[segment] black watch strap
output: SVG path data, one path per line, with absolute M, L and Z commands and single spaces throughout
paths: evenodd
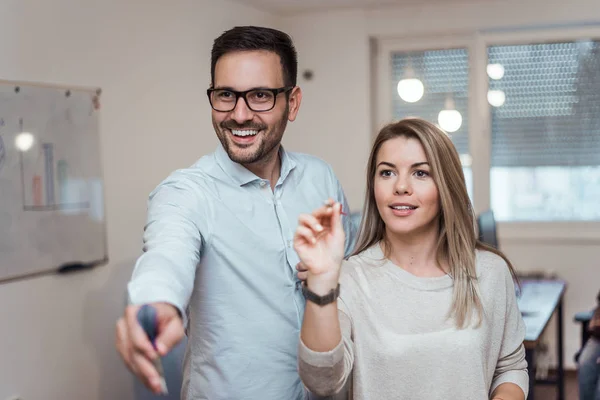
M 320 296 L 313 292 L 309 290 L 305 283 L 303 283 L 302 288 L 302 292 L 305 298 L 306 299 L 320 306 L 323 306 L 331 303 L 336 300 L 340 293 L 340 286 L 339 282 L 335 289 L 331 289 L 331 291 L 325 295 Z

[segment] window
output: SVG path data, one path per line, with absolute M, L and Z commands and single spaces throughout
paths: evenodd
M 402 52 L 391 52 L 391 85 L 393 109 L 392 118 L 396 120 L 412 116 L 422 118 L 441 126 L 448 132 L 461 158 L 469 195 L 472 199 L 472 177 L 469 150 L 468 119 L 468 54 L 465 48 L 454 49 Z M 445 121 L 440 119 L 440 113 L 444 110 L 453 112 Z
M 504 74 L 491 72 L 489 82 L 490 102 L 496 105 L 491 107 L 491 169 L 490 173 L 491 205 L 498 219 L 508 221 L 578 221 L 600 219 L 600 117 L 600 41 L 572 41 L 570 42 L 492 46 L 488 48 L 488 63 Z
M 492 209 L 500 222 L 519 222 L 511 232 L 514 236 L 533 237 L 538 234 L 535 227 L 553 230 L 553 236 L 566 226 L 592 226 L 595 233 L 600 227 L 600 207 L 597 202 L 600 198 L 600 28 L 585 28 L 532 30 L 513 32 L 478 32 L 471 35 L 379 40 L 373 54 L 377 73 L 374 115 L 377 125 L 409 116 L 419 116 L 437 124 L 449 133 L 461 157 L 469 194 L 477 211 Z M 456 131 L 443 126 L 439 117 L 440 110 L 452 108 L 463 118 Z M 422 91 L 417 84 L 406 85 L 408 79 L 420 80 Z

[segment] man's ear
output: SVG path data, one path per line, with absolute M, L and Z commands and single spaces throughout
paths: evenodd
M 299 110 L 301 104 L 302 96 L 302 92 L 300 87 L 296 85 L 292 90 L 289 96 L 288 105 L 289 103 L 289 109 L 288 120 L 291 122 L 295 120 Z

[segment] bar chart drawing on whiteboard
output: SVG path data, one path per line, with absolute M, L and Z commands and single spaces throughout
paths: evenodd
M 91 207 L 88 194 L 87 181 L 71 175 L 67 161 L 63 159 L 55 160 L 55 147 L 53 143 L 42 143 L 37 149 L 33 148 L 26 152 L 21 150 L 20 157 L 21 181 L 23 197 L 23 211 L 71 210 L 85 210 Z

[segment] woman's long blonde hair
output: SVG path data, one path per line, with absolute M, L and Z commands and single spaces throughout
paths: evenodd
M 513 266 L 504 254 L 498 250 L 479 241 L 477 237 L 474 212 L 467 191 L 463 172 L 459 156 L 452 142 L 446 133 L 433 124 L 418 118 L 407 118 L 386 126 L 380 131 L 374 142 L 368 162 L 367 175 L 367 188 L 358 239 L 353 254 L 355 255 L 378 243 L 383 243 L 385 256 L 389 257 L 390 248 L 386 241 L 386 227 L 378 211 L 374 195 L 374 184 L 379 150 L 386 141 L 400 137 L 413 138 L 421 143 L 431 168 L 432 177 L 437 187 L 440 199 L 439 232 L 436 254 L 436 259 L 439 265 L 448 264 L 449 273 L 453 280 L 453 300 L 449 317 L 454 317 L 457 327 L 462 328 L 469 324 L 474 312 L 478 315 L 476 326 L 482 321 L 483 310 L 476 273 L 476 248 L 495 253 L 505 260 L 515 280 L 516 276 Z

